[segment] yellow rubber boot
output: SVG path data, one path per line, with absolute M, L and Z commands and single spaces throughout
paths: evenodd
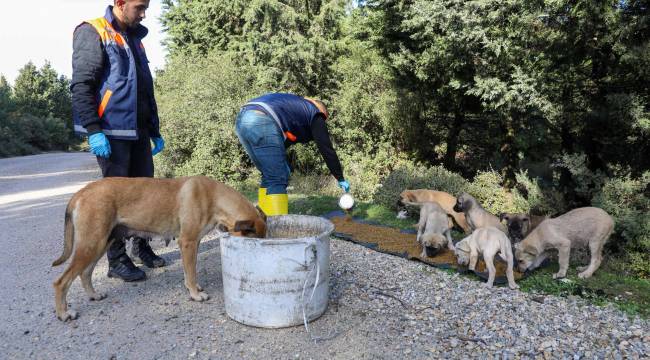
M 267 188 L 263 188 L 261 186 L 258 190 L 258 206 L 264 211 L 266 204 L 265 206 L 266 194 Z
M 288 214 L 288 194 L 272 194 L 270 195 L 266 194 L 264 200 L 264 206 L 260 206 L 266 215 L 269 216 L 285 215 Z

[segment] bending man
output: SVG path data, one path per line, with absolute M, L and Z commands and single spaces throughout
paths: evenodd
M 330 115 L 321 101 L 285 93 L 271 93 L 251 100 L 243 106 L 236 120 L 236 133 L 246 152 L 262 175 L 261 185 L 258 194 L 258 204 L 268 216 L 288 214 L 288 205 L 287 188 L 290 171 L 286 155 L 286 148 L 296 143 L 315 142 L 331 173 L 344 191 L 349 192 L 350 184 L 344 179 L 341 165 L 337 155 L 333 148 L 325 121 Z

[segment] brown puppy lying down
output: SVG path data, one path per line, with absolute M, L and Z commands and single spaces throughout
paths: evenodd
M 66 295 L 73 280 L 79 275 L 84 290 L 91 300 L 101 300 L 107 295 L 94 291 L 91 279 L 95 264 L 105 252 L 112 239 L 134 234 L 143 235 L 157 235 L 167 238 L 177 238 L 181 252 L 185 278 L 184 282 L 193 300 L 202 301 L 210 298 L 197 283 L 196 262 L 199 242 L 204 235 L 217 226 L 238 236 L 264 237 L 266 233 L 266 217 L 242 195 L 227 185 L 203 176 L 172 179 L 132 178 L 106 178 L 89 184 L 77 192 L 68 203 L 65 216 L 64 251 L 60 258 L 54 261 L 53 266 L 60 265 L 72 255 L 72 260 L 61 276 L 54 283 L 57 318 L 64 321 L 77 318 L 77 313 L 67 309 Z
M 579 268 L 578 278 L 588 278 L 597 270 L 601 263 L 603 246 L 611 234 L 614 228 L 614 221 L 603 209 L 592 207 L 585 207 L 572 210 L 565 214 L 555 218 L 545 220 L 522 241 L 515 245 L 516 258 L 519 262 L 518 267 L 521 272 L 534 269 L 540 265 L 548 256 L 547 251 L 551 249 L 558 249 L 559 271 L 553 275 L 553 278 L 564 278 L 568 269 L 571 248 L 589 247 L 591 258 L 589 266 Z
M 453 209 L 457 199 L 453 196 L 445 192 L 425 189 L 416 189 L 414 190 L 405 190 L 401 193 L 398 202 L 397 200 L 398 218 L 405 216 L 405 205 L 413 205 L 420 206 L 426 202 L 435 202 L 439 204 L 441 208 L 445 211 L 447 215 L 451 216 L 456 224 L 463 229 L 465 233 L 470 233 L 471 230 L 467 223 L 465 216 L 462 212 L 458 212 Z

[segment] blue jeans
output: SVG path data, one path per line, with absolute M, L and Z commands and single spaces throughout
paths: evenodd
M 242 110 L 238 116 L 236 122 L 235 130 L 240 142 L 256 167 L 262 173 L 261 187 L 267 188 L 267 194 L 287 194 L 286 190 L 290 173 L 290 169 L 287 162 L 286 151 L 284 144 L 284 138 L 280 128 L 273 118 L 261 112 L 253 110 Z

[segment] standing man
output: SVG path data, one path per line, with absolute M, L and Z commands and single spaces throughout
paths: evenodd
M 159 131 L 159 121 L 153 91 L 153 81 L 142 41 L 149 30 L 140 24 L 149 5 L 149 0 L 114 0 L 114 6 L 108 6 L 103 17 L 86 21 L 76 28 L 73 39 L 73 71 L 71 85 L 74 124 L 76 134 L 87 135 L 91 151 L 97 158 L 103 177 L 154 177 L 153 156 L 164 149 L 164 142 Z M 125 281 L 138 281 L 146 278 L 145 272 L 135 266 L 126 253 L 124 239 L 115 239 L 106 251 L 109 264 L 108 276 L 120 278 Z M 146 238 L 135 238 L 133 242 L 133 253 L 149 268 L 165 266 L 165 260 L 154 254 Z M 155 145 L 152 151 L 151 142 Z
M 295 143 L 305 143 L 314 140 L 331 173 L 345 192 L 349 192 L 350 186 L 343 176 L 342 168 L 337 155 L 333 148 L 325 122 L 330 115 L 322 101 L 284 93 L 271 93 L 251 100 L 243 106 L 236 120 L 236 133 L 245 150 L 262 175 L 261 185 L 258 194 L 258 204 L 268 216 L 288 214 L 288 203 L 287 188 L 290 171 L 286 156 L 286 148 Z

